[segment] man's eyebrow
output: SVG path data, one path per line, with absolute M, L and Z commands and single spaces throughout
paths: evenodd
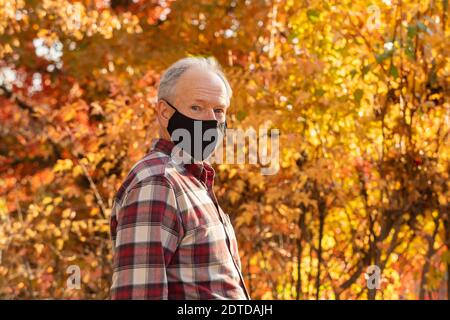
M 201 103 L 205 104 L 208 104 L 208 102 L 202 99 L 195 99 L 194 103 L 195 102 Z M 221 103 L 222 104 L 220 104 L 214 107 L 220 107 L 225 109 L 226 107 L 226 105 Z

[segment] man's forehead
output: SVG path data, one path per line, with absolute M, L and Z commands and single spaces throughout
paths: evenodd
M 196 102 L 206 104 L 214 104 L 223 105 L 225 108 L 228 104 L 228 98 L 227 91 L 222 79 L 216 74 L 210 70 L 198 69 L 189 69 L 178 79 L 177 88 L 178 98 L 183 97 L 183 99 L 189 98 L 192 102 Z

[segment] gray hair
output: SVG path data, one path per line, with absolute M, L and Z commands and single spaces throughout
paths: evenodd
M 184 72 L 193 67 L 201 67 L 211 71 L 218 75 L 221 79 L 225 85 L 229 102 L 231 98 L 232 94 L 232 90 L 230 85 L 220 65 L 214 57 L 187 57 L 177 61 L 168 68 L 164 73 L 161 78 L 158 89 L 158 95 L 157 93 L 158 100 L 163 99 L 168 99 L 172 98 L 177 81 L 181 76 Z

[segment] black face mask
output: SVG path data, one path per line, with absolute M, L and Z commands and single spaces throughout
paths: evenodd
M 198 161 L 202 161 L 208 158 L 215 149 L 219 141 L 224 137 L 227 125 L 226 122 L 220 123 L 216 120 L 199 120 L 188 117 L 179 112 L 174 106 L 164 99 L 164 101 L 176 111 L 169 120 L 167 129 L 170 135 L 172 140 L 178 148 L 186 152 L 194 159 Z

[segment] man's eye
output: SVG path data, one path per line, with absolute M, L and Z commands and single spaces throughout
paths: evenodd
M 215 112 L 218 113 L 224 113 L 224 110 L 222 109 L 215 109 Z
M 201 110 L 201 107 L 196 105 L 192 105 L 194 106 L 191 106 L 191 108 L 193 111 L 197 111 Z

